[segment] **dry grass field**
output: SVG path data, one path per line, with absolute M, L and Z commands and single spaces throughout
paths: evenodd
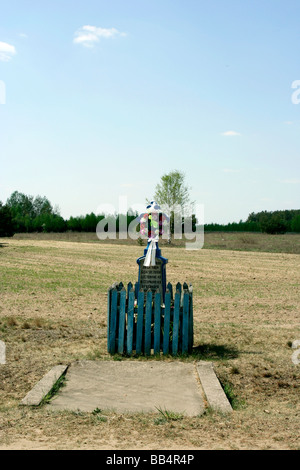
M 6 365 L 0 365 L 0 449 L 277 449 L 300 449 L 299 429 L 300 415 L 300 366 L 292 362 L 291 341 L 300 340 L 300 236 L 296 235 L 286 239 L 273 237 L 260 241 L 251 234 L 237 234 L 234 242 L 232 234 L 213 234 L 214 240 L 206 238 L 206 250 L 188 251 L 180 247 L 163 247 L 162 255 L 169 259 L 166 278 L 173 283 L 189 281 L 194 285 L 194 351 L 191 356 L 176 358 L 133 358 L 129 360 L 174 360 L 195 361 L 199 359 L 214 361 L 216 371 L 235 411 L 229 416 L 215 413 L 208 409 L 204 415 L 196 418 L 179 417 L 165 420 L 156 413 L 122 415 L 104 410 L 100 413 L 53 412 L 43 405 L 37 408 L 20 407 L 19 402 L 53 365 L 69 363 L 77 359 L 112 360 L 128 360 L 128 358 L 110 357 L 106 350 L 106 290 L 115 281 L 136 282 L 138 270 L 136 260 L 144 251 L 138 244 L 92 243 L 88 239 L 75 241 L 28 236 L 2 239 L 0 251 L 0 338 L 7 346 Z
M 293 233 L 281 235 L 270 235 L 263 233 L 259 233 L 243 232 L 239 233 L 235 232 L 206 232 L 204 240 L 204 249 L 232 250 L 237 251 L 246 251 L 282 253 L 300 254 L 300 234 Z M 16 234 L 13 240 L 36 240 L 45 241 L 49 240 L 91 243 L 100 243 L 95 233 L 75 232 L 66 232 L 64 233 L 52 233 Z M 107 239 L 100 242 L 102 243 L 136 246 L 138 241 L 128 239 L 119 239 L 113 240 Z M 180 248 L 185 247 L 185 240 L 172 240 L 172 246 Z M 160 240 L 160 247 L 167 247 L 168 245 L 166 240 Z M 146 240 L 142 241 L 146 246 Z

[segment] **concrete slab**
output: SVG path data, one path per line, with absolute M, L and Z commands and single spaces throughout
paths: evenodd
M 197 370 L 202 387 L 208 403 L 213 410 L 218 411 L 224 413 L 233 412 L 232 408 L 220 383 L 216 375 L 213 367 L 213 363 L 204 361 L 197 362 Z
M 49 393 L 55 384 L 66 371 L 68 367 L 67 365 L 57 365 L 50 370 L 33 388 L 25 397 L 21 402 L 21 405 L 34 406 L 38 406 L 46 395 Z
M 205 407 L 201 387 L 198 380 L 195 364 L 186 362 L 144 361 L 80 361 L 70 365 L 66 377 L 65 385 L 51 401 L 48 407 L 54 410 L 67 410 L 91 412 L 97 408 L 102 409 L 107 409 L 121 413 L 134 412 L 157 412 L 157 408 L 185 414 L 187 416 L 196 416 L 203 413 Z

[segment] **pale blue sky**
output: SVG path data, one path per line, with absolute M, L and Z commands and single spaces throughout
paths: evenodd
M 292 82 L 300 79 L 299 51 L 300 47 L 300 0 L 106 0 L 43 0 L 0 0 L 0 81 L 6 85 L 6 105 L 0 105 L 0 200 L 4 201 L 15 190 L 34 195 L 46 195 L 54 205 L 58 204 L 64 217 L 96 211 L 101 202 L 118 206 L 118 196 L 128 195 L 128 205 L 151 199 L 161 175 L 174 169 L 184 170 L 193 200 L 205 206 L 205 223 L 245 220 L 251 211 L 300 208 L 300 105 L 292 104 Z

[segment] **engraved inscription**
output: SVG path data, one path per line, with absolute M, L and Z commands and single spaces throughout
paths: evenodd
M 156 265 L 154 266 L 144 267 L 144 260 L 142 260 L 141 265 L 140 287 L 146 291 L 150 288 L 154 294 L 158 289 L 162 293 L 162 261 L 156 258 Z

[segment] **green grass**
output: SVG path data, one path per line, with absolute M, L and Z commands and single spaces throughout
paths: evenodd
M 245 408 L 246 404 L 244 400 L 240 399 L 236 394 L 233 386 L 230 382 L 226 381 L 226 382 L 220 380 L 221 385 L 228 400 L 233 409 L 234 410 L 238 410 L 244 408 Z M 237 373 L 237 369 L 236 372 L 234 373 Z
M 46 404 L 50 403 L 51 400 L 65 384 L 66 378 L 66 371 L 56 382 L 48 393 L 43 399 L 40 404 L 40 406 L 44 406 Z
M 172 421 L 176 421 L 180 420 L 184 418 L 184 414 L 165 409 L 163 411 L 163 409 L 159 407 L 155 407 L 160 414 L 161 415 L 160 417 L 155 419 L 155 424 L 161 424 Z

